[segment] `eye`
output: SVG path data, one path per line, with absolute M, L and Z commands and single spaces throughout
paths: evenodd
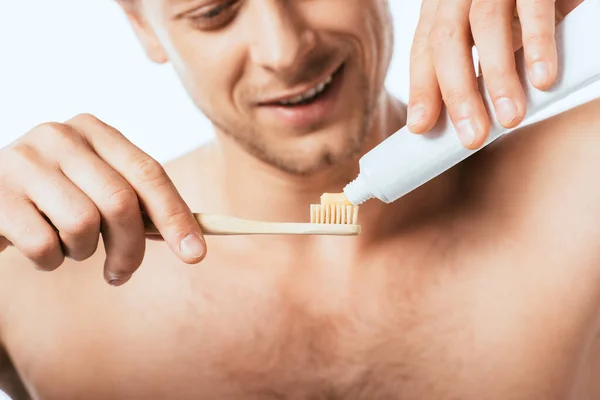
M 241 0 L 225 0 L 216 5 L 201 8 L 189 14 L 188 17 L 193 26 L 199 29 L 217 29 L 222 27 L 231 21 L 235 15 L 235 13 L 239 7 Z

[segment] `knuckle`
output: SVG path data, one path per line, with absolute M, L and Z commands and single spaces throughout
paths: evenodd
M 446 92 L 443 96 L 444 103 L 449 107 L 453 107 L 457 105 L 462 104 L 466 102 L 468 98 L 468 94 L 463 90 L 459 88 L 452 88 L 446 90 Z
M 28 179 L 33 171 L 39 171 L 39 164 L 43 161 L 37 149 L 29 144 L 24 142 L 17 142 L 5 150 L 4 154 L 0 154 L 0 196 L 5 196 L 14 197 L 14 190 L 18 188 L 22 188 L 28 183 Z
M 434 108 L 435 102 L 432 95 L 431 90 L 425 87 L 419 87 L 413 86 L 415 87 L 411 87 L 409 96 L 410 102 L 409 101 L 410 106 L 419 104 L 428 107 Z
M 167 212 L 166 221 L 169 226 L 177 226 L 183 224 L 188 223 L 189 219 L 189 214 L 187 210 L 180 206 L 174 206 L 169 210 Z
M 152 158 L 145 155 L 140 155 L 133 163 L 133 168 L 139 180 L 146 184 L 161 186 L 166 184 L 170 181 L 162 165 Z
M 12 156 L 14 144 L 6 147 L 0 150 L 0 180 L 4 181 L 9 174 L 10 167 L 11 161 L 10 159 Z M 0 193 L 4 190 L 2 190 L 5 186 L 5 184 L 0 184 Z
M 92 127 L 96 128 L 95 134 L 112 136 L 116 135 L 119 136 L 123 136 L 118 130 L 107 124 L 97 117 L 91 114 L 87 113 L 81 113 L 70 119 L 69 122 L 71 125 L 83 128 L 82 131 L 82 135 L 85 136 L 86 135 L 85 130 L 86 127 Z
M 89 258 L 94 255 L 98 247 L 98 241 L 96 240 L 84 245 L 79 246 L 76 248 L 68 248 L 68 256 L 76 261 L 83 261 Z
M 34 262 L 39 270 L 48 271 L 53 271 L 57 269 L 63 264 L 64 260 L 64 256 L 62 256 L 58 259 L 46 260 L 44 260 L 40 262 Z
M 123 218 L 129 216 L 139 208 L 139 201 L 135 192 L 130 187 L 123 187 L 115 190 L 108 196 L 107 203 L 107 214 L 112 217 L 117 218 Z
M 98 124 L 102 122 L 98 119 L 98 118 L 91 114 L 87 113 L 80 113 L 71 119 L 71 121 L 75 122 L 79 122 L 83 124 Z
M 24 255 L 35 262 L 43 264 L 47 263 L 47 260 L 52 259 L 55 253 L 61 251 L 60 243 L 56 234 L 45 233 L 39 235 L 30 242 L 23 250 Z
M 45 122 L 35 127 L 31 132 L 35 132 L 44 135 L 63 135 L 65 136 L 70 134 L 71 130 L 65 125 L 60 123 L 54 122 Z
M 488 87 L 495 89 L 506 87 L 511 83 L 511 87 L 514 80 L 518 79 L 516 75 L 516 71 L 505 65 L 497 65 L 493 66 L 489 66 L 485 70 L 486 76 L 490 77 L 489 78 L 487 84 Z
M 0 180 L 0 218 L 4 221 L 9 221 L 9 224 L 14 215 L 15 205 L 24 204 L 28 204 L 30 201 L 28 197 L 24 192 L 18 188 L 13 188 L 10 184 L 6 185 Z
M 443 21 L 435 25 L 431 30 L 429 37 L 429 41 L 430 45 L 434 48 L 439 48 L 443 46 L 446 46 L 449 41 L 455 41 L 462 36 L 464 29 L 458 23 L 452 22 Z
M 496 20 L 499 13 L 499 2 L 496 0 L 475 0 L 472 4 L 469 13 L 469 20 L 471 24 L 477 26 L 477 25 L 488 24 L 490 20 Z
M 94 231 L 99 231 L 101 220 L 100 214 L 97 209 L 93 207 L 90 207 L 85 210 L 81 212 L 76 214 L 72 219 L 67 229 L 67 234 L 80 235 L 87 232 Z
M 17 142 L 7 149 L 7 153 L 5 158 L 5 162 L 10 163 L 16 163 L 15 167 L 17 166 L 21 166 L 24 164 L 30 164 L 38 162 L 40 160 L 40 156 L 38 152 L 34 147 L 27 143 L 23 142 Z
M 81 143 L 82 139 L 81 135 L 77 131 L 71 127 L 67 125 L 53 122 L 48 122 L 38 126 L 35 130 L 38 134 L 44 137 L 50 136 L 51 140 L 55 140 L 59 142 L 62 146 L 76 144 Z
M 429 55 L 429 46 L 428 39 L 423 37 L 416 37 L 410 49 L 410 56 L 413 61 L 421 59 Z
M 526 3 L 528 3 L 528 8 L 527 10 L 531 17 L 535 19 L 539 19 L 543 18 L 549 8 L 554 8 L 555 0 L 530 0 Z
M 532 32 L 523 37 L 523 41 L 525 46 L 532 47 L 540 47 L 545 46 L 551 44 L 554 39 L 554 37 L 552 34 L 544 32 Z

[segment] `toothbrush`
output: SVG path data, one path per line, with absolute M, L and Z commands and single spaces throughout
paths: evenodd
M 361 226 L 356 224 L 328 223 L 306 223 L 254 221 L 230 216 L 198 213 L 193 213 L 194 217 L 201 227 L 204 235 L 322 235 L 345 236 L 355 236 L 360 234 Z M 151 222 L 147 222 L 145 226 L 145 234 L 151 236 L 156 236 L 160 235 L 157 229 Z
M 351 204 L 357 206 L 372 198 L 376 198 L 386 203 L 391 203 L 454 166 L 499 138 L 517 128 L 508 129 L 501 126 L 491 112 L 493 108 L 491 99 L 485 88 L 483 77 L 478 77 L 478 83 L 491 123 L 488 139 L 478 150 L 466 150 L 459 141 L 448 113 L 444 108 L 436 127 L 425 135 L 412 134 L 406 127 L 395 133 L 361 158 L 359 175 L 344 188 L 344 194 Z M 600 0 L 586 0 L 568 14 L 557 27 L 555 33 L 559 64 L 557 81 L 552 89 L 545 91 L 536 90 L 527 78 L 526 67 L 523 51 L 519 50 L 515 55 L 518 74 L 526 94 L 527 106 L 526 120 L 532 118 L 564 98 L 588 86 L 600 81 L 600 54 L 592 52 L 590 47 L 585 45 L 586 40 L 600 39 Z
M 247 220 L 231 216 L 199 213 L 193 213 L 194 217 L 201 227 L 205 235 L 322 235 L 345 236 L 355 236 L 360 234 L 361 227 L 358 223 L 358 207 L 352 205 L 339 196 L 324 194 L 321 198 L 321 204 L 313 204 L 310 208 L 310 223 L 280 222 L 271 222 Z M 151 237 L 161 235 L 146 213 L 142 213 L 146 235 Z

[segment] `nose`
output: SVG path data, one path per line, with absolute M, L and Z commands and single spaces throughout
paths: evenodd
M 251 60 L 256 64 L 275 73 L 288 73 L 303 66 L 302 60 L 315 48 L 317 39 L 314 31 L 309 28 L 293 5 L 295 3 L 285 0 L 254 0 L 254 11 L 252 20 L 253 28 L 248 32 L 253 32 L 250 49 Z

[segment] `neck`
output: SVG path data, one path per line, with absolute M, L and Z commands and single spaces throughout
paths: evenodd
M 211 149 L 210 157 L 213 164 L 217 164 L 219 168 L 213 168 L 219 187 L 219 193 L 212 194 L 219 203 L 219 207 L 211 207 L 219 212 L 255 220 L 307 222 L 309 218 L 309 205 L 318 203 L 321 195 L 326 192 L 341 192 L 344 186 L 357 176 L 359 157 L 405 125 L 406 110 L 404 105 L 386 93 L 382 98 L 368 140 L 359 156 L 310 176 L 292 176 L 262 162 L 246 152 L 231 139 L 225 135 L 218 134 L 218 140 Z M 426 214 L 433 204 L 439 204 L 446 198 L 439 189 L 449 191 L 452 186 L 439 180 L 427 190 L 420 189 L 391 205 L 386 205 L 376 200 L 372 200 L 360 207 L 359 220 L 362 226 L 361 241 L 368 242 L 394 231 L 401 222 L 420 214 Z

